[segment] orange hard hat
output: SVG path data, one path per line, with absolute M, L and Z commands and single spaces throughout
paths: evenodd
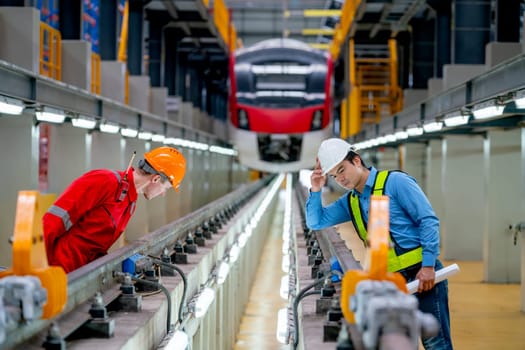
M 156 171 L 160 174 L 165 176 L 175 189 L 177 189 L 185 174 L 186 170 L 186 161 L 181 152 L 176 149 L 171 147 L 163 146 L 154 149 L 144 155 L 146 162 Z

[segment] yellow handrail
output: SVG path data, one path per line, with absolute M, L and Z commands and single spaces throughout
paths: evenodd
M 118 61 L 122 62 L 126 62 L 127 58 L 127 54 L 126 52 L 127 48 L 128 30 L 129 7 L 128 1 L 126 1 L 125 4 L 124 11 L 122 19 L 121 30 L 119 44 L 118 57 Z
M 92 53 L 91 56 L 91 92 L 96 94 L 100 94 L 101 88 L 101 60 L 100 55 L 96 54 L 97 53 Z
M 61 80 L 61 35 L 59 31 L 44 22 L 40 22 L 40 33 L 39 72 L 40 74 L 56 80 Z

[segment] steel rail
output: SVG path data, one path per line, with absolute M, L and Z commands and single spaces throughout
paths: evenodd
M 112 298 L 118 296 L 118 284 L 114 279 L 114 272 L 122 272 L 122 261 L 137 253 L 145 255 L 159 255 L 165 247 L 173 246 L 177 240 L 182 238 L 190 231 L 195 229 L 204 222 L 232 206 L 241 206 L 260 191 L 274 178 L 270 176 L 256 182 L 242 186 L 230 193 L 189 214 L 174 221 L 146 235 L 142 238 L 112 252 L 68 274 L 68 298 L 67 303 L 62 313 L 53 320 L 39 320 L 9 331 L 6 341 L 0 345 L 0 349 L 12 349 L 25 342 L 35 337 L 42 338 L 42 333 L 46 331 L 52 322 L 62 320 L 66 323 L 76 320 L 79 326 L 86 321 L 85 317 L 67 315 L 78 309 L 84 310 L 89 302 L 97 292 L 105 293 Z M 67 333 L 62 329 L 61 336 L 65 337 L 75 330 L 75 325 L 67 325 Z M 107 302 L 107 296 L 103 299 Z
M 325 260 L 329 260 L 332 257 L 336 257 L 340 264 L 343 272 L 353 269 L 362 269 L 361 265 L 355 258 L 351 250 L 347 248 L 345 242 L 340 237 L 333 227 L 320 230 L 316 237 L 322 252 Z M 298 182 L 296 188 L 296 192 L 299 203 L 303 210 L 302 216 L 304 216 L 304 210 L 308 196 L 308 190 Z

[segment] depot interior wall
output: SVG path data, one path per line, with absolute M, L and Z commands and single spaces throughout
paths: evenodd
M 21 116 L 9 116 L 0 114 L 0 147 L 3 149 L 2 154 L 2 161 L 3 165 L 0 169 L 0 177 L 2 180 L 2 186 L 0 186 L 0 239 L 2 243 L 0 246 L 0 266 L 11 266 L 12 262 L 12 245 L 7 243 L 13 233 L 15 217 L 17 197 L 20 190 L 38 190 L 38 175 L 37 173 L 38 159 L 34 156 L 35 150 L 38 146 L 38 134 L 35 134 L 36 130 L 33 125 L 33 118 L 27 115 Z

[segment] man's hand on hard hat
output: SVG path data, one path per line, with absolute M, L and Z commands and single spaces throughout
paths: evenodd
M 428 267 L 421 267 L 415 278 L 419 280 L 418 292 L 420 293 L 422 292 L 431 290 L 434 286 L 435 276 L 435 272 L 434 267 L 430 266 L 426 266 Z
M 326 176 L 322 176 L 322 171 L 319 160 L 317 158 L 316 160 L 316 164 L 313 171 L 311 175 L 311 189 L 309 189 L 313 192 L 319 192 L 326 183 Z

